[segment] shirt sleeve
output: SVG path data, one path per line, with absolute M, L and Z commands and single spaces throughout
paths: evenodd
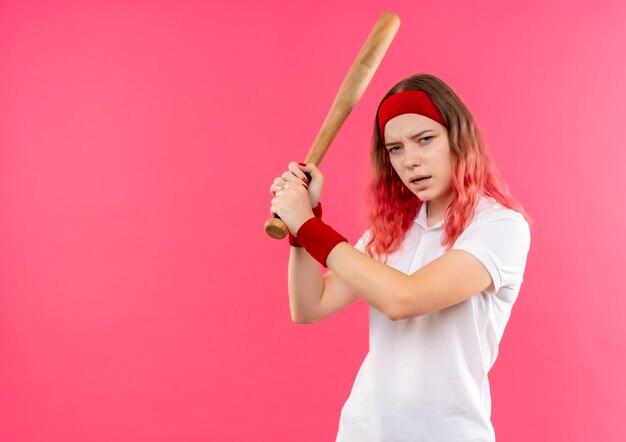
M 523 276 L 530 244 L 530 231 L 529 226 L 525 219 L 521 216 L 494 219 L 481 222 L 469 227 L 457 240 L 452 248 L 465 250 L 481 261 L 491 275 L 494 286 L 494 291 L 484 291 L 489 295 L 497 293 L 501 287 L 519 284 L 523 282 Z
M 368 229 L 361 237 L 354 246 L 357 250 L 364 254 L 367 254 L 365 250 L 366 245 L 369 240 L 370 233 Z

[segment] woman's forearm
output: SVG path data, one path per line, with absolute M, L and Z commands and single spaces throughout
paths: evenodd
M 290 307 L 292 320 L 297 323 L 314 322 L 319 307 L 324 285 L 319 263 L 309 255 L 303 247 L 292 247 L 290 254 L 288 274 L 288 287 Z
M 399 301 L 405 291 L 407 276 L 398 270 L 372 259 L 359 251 L 346 242 L 341 242 L 331 251 L 327 259 L 327 265 L 344 283 L 350 287 L 357 296 L 389 317 L 395 320 Z

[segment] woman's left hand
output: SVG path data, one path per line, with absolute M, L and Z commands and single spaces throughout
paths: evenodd
M 297 232 L 304 222 L 315 216 L 311 208 L 311 203 L 306 185 L 301 178 L 297 177 L 290 171 L 286 171 L 279 177 L 275 179 L 272 186 L 274 197 L 271 202 L 271 213 L 276 213 L 287 226 L 292 235 L 296 236 Z

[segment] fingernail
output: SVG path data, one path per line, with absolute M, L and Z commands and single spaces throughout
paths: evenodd
M 303 177 L 302 179 L 307 185 L 309 183 L 308 179 L 305 177 Z
M 308 187 L 305 183 L 304 186 L 307 191 L 308 189 Z
M 306 166 L 306 163 L 297 163 L 301 166 Z

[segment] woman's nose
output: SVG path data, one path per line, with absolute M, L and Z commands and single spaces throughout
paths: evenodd
M 406 167 L 410 168 L 414 166 L 419 166 L 423 162 L 418 151 L 417 147 L 413 146 L 414 145 L 410 145 L 405 148 L 404 162 Z

